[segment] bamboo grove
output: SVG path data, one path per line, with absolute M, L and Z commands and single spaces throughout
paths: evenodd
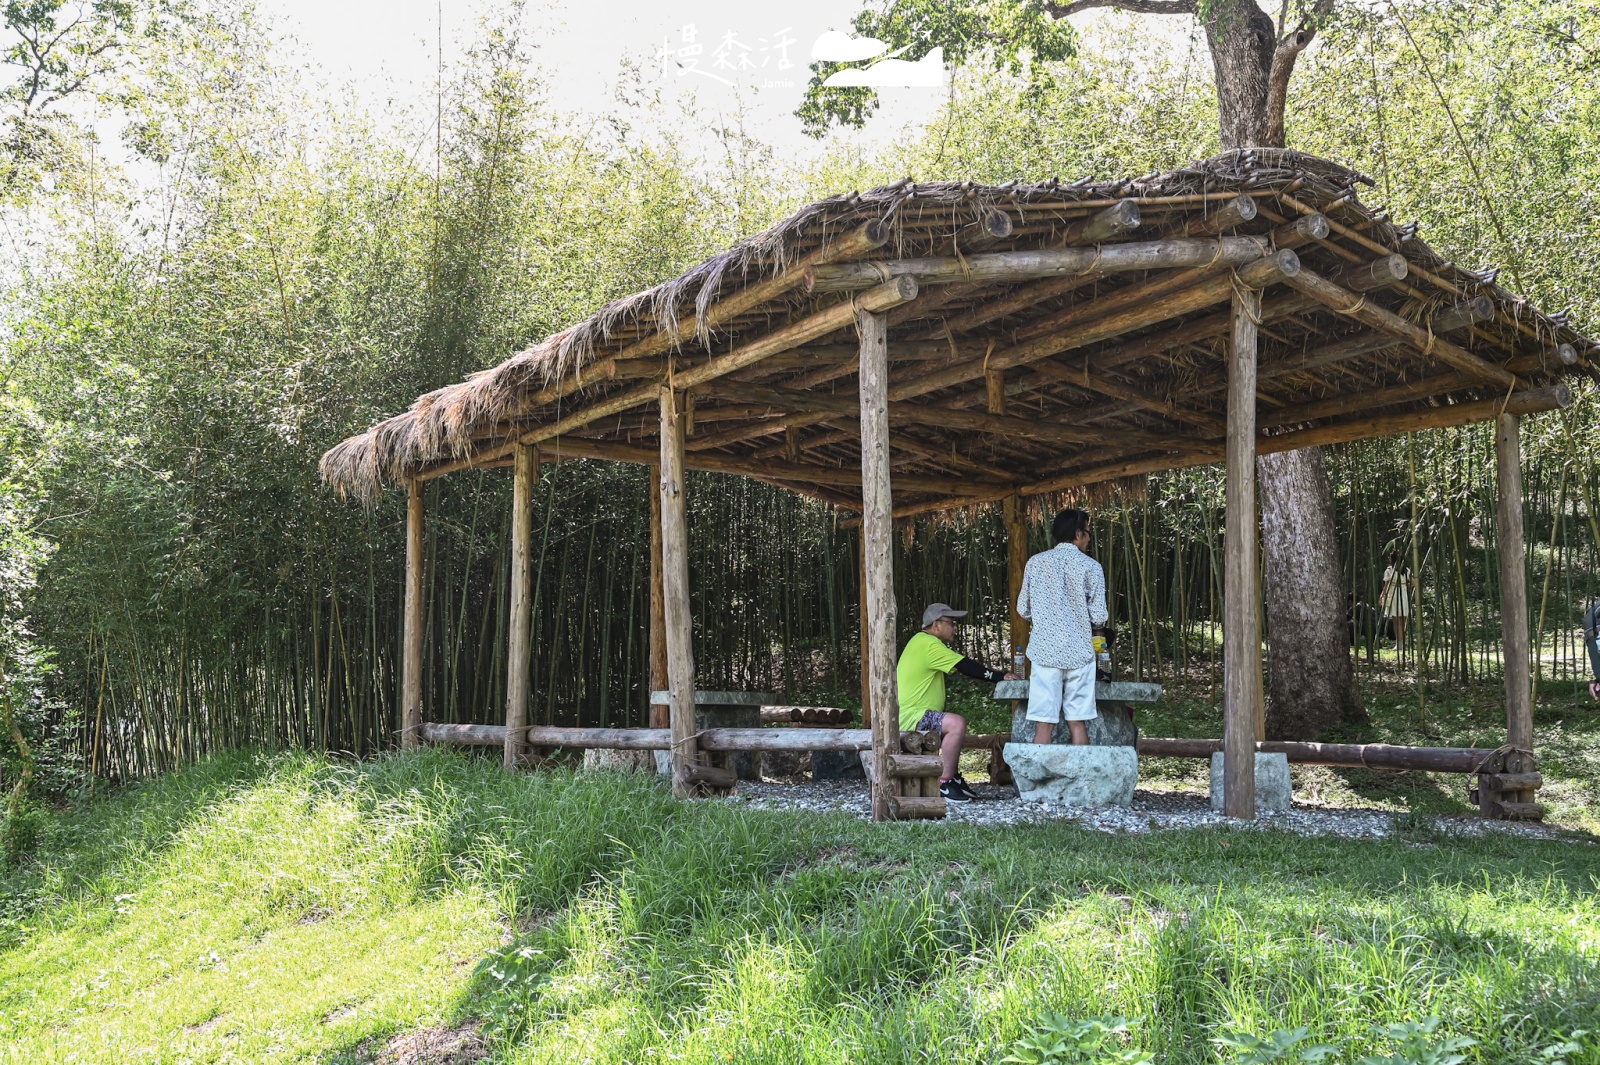
M 128 120 L 140 166 L 118 171 L 91 154 L 52 189 L 6 207 L 14 228 L 40 236 L 8 281 L 0 388 L 0 561 L 7 583 L 4 664 L 36 744 L 101 777 L 160 772 L 223 747 L 304 745 L 367 755 L 394 742 L 403 547 L 403 500 L 365 509 L 334 499 L 315 482 L 315 459 L 330 443 L 622 295 L 654 284 L 814 195 L 915 176 L 996 181 L 1027 174 L 1138 173 L 1210 153 L 1209 88 L 1200 55 L 1159 54 L 1112 22 L 1044 84 L 973 74 L 929 128 L 868 157 L 843 143 L 799 175 L 731 132 L 704 158 L 660 135 L 649 105 L 625 106 L 603 123 L 553 112 L 513 26 L 491 27 L 442 93 L 435 154 L 415 150 L 423 120 L 394 129 L 294 88 L 254 15 L 224 7 L 139 59 L 142 91 Z M 1290 143 L 1355 165 L 1417 196 L 1390 206 L 1461 262 L 1515 270 L 1519 288 L 1586 323 L 1600 322 L 1593 189 L 1600 186 L 1594 5 L 1420 6 L 1341 15 L 1297 82 Z M 1483 428 L 1339 447 L 1329 453 L 1345 579 L 1354 609 L 1379 605 L 1386 554 L 1396 550 L 1419 581 L 1405 655 L 1360 634 L 1353 651 L 1363 685 L 1461 686 L 1499 676 L 1492 444 Z M 697 660 L 705 686 L 854 700 L 858 685 L 859 546 L 848 515 L 748 481 L 700 474 L 689 485 Z M 643 467 L 573 461 L 544 465 L 535 497 L 534 722 L 641 725 L 647 703 L 648 475 Z M 1220 679 L 1221 471 L 1199 468 L 1089 501 L 1112 594 L 1121 669 L 1205 692 Z M 498 470 L 430 482 L 425 697 L 430 721 L 497 721 L 504 701 L 511 477 Z M 1600 576 L 1595 397 L 1585 390 L 1568 412 L 1528 421 L 1524 443 L 1529 581 L 1537 677 L 1548 683 L 1586 674 L 1577 617 Z M 974 609 L 967 651 L 1006 658 L 1005 535 L 998 507 L 920 519 L 904 527 L 895 567 L 903 623 L 934 599 Z M 1044 548 L 1049 514 L 1034 512 L 1034 549 Z

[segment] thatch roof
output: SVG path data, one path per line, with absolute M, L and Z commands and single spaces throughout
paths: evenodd
M 845 505 L 855 502 L 854 329 L 848 305 L 867 286 L 906 273 L 919 279 L 915 297 L 889 311 L 896 511 L 903 514 L 1022 492 L 1037 494 L 1220 457 L 1228 304 L 1249 259 L 1271 256 L 1292 230 L 1301 268 L 1352 293 L 1347 305 L 1316 298 L 1276 277 L 1264 285 L 1258 418 L 1263 435 L 1299 445 L 1479 419 L 1489 400 L 1532 411 L 1552 404 L 1524 398 L 1589 368 L 1600 351 L 1557 314 L 1542 313 L 1483 274 L 1460 268 L 1359 200 L 1356 187 L 1371 180 L 1336 164 L 1297 152 L 1255 149 L 1125 181 L 987 185 L 909 182 L 819 201 L 672 280 L 618 301 L 495 367 L 420 397 L 411 409 L 337 445 L 322 458 L 322 475 L 336 490 L 371 500 L 386 486 L 459 468 L 504 464 L 512 441 L 536 442 L 545 456 L 649 460 L 658 428 L 653 388 L 668 378 L 692 383 L 689 466 L 751 475 Z M 1192 258 L 1151 269 L 1116 267 L 1158 239 Z M 1039 250 L 1055 273 L 985 273 Z M 1222 238 L 1256 237 L 1245 251 Z

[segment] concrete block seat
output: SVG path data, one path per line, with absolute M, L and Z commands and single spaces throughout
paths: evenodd
M 1287 755 L 1283 753 L 1255 752 L 1255 803 L 1257 812 L 1281 812 L 1289 810 L 1292 804 L 1292 785 Z M 1224 808 L 1224 755 L 1221 751 L 1212 753 L 1210 764 L 1210 805 L 1213 810 L 1220 811 Z

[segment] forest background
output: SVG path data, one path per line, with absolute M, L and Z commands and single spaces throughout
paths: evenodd
M 225 747 L 299 745 L 366 754 L 394 743 L 403 543 L 401 499 L 365 509 L 321 487 L 315 461 L 333 443 L 625 295 L 664 280 L 810 200 L 903 177 L 984 181 L 1142 174 L 1215 152 L 1215 103 L 1203 41 L 1174 49 L 1126 16 L 1100 18 L 1078 36 L 1074 57 L 1013 72 L 962 71 L 936 120 L 869 154 L 842 142 L 800 169 L 731 123 L 704 153 L 676 142 L 639 72 L 623 72 L 614 109 L 574 115 L 553 108 L 513 7 L 485 23 L 463 62 L 445 71 L 437 112 L 409 125 L 353 107 L 289 61 L 249 4 L 161 5 L 117 28 L 116 60 L 93 72 L 94 116 L 9 94 L 3 187 L 6 260 L 0 299 L 0 664 L 7 786 L 30 761 L 47 787 L 89 774 L 125 778 L 169 769 Z M 1376 186 L 1360 192 L 1463 266 L 1501 269 L 1502 283 L 1595 334 L 1600 318 L 1600 1 L 1343 4 L 1299 67 L 1289 101 L 1289 144 L 1370 173 Z M 858 678 L 856 538 L 830 509 L 749 481 L 697 474 L 689 492 L 697 657 L 704 685 L 848 701 Z M 1330 455 L 1346 581 L 1357 602 L 1377 604 L 1385 550 L 1414 559 L 1422 603 L 1411 655 L 1362 653 L 1363 683 L 1452 690 L 1498 682 L 1492 443 L 1481 426 L 1347 446 Z M 646 711 L 647 486 L 644 468 L 577 461 L 546 466 L 536 496 L 533 718 L 540 723 L 640 724 Z M 1112 585 L 1122 669 L 1204 691 L 1218 676 L 1220 468 L 1153 477 L 1142 491 L 1097 499 L 1097 545 Z M 425 703 L 429 720 L 497 721 L 503 705 L 510 510 L 509 475 L 489 470 L 430 482 Z M 1540 679 L 1567 683 L 1587 670 L 1575 626 L 1597 566 L 1595 394 L 1583 387 L 1570 410 L 1525 422 L 1528 560 Z M 901 538 L 896 576 L 903 605 L 941 599 L 974 609 L 967 650 L 1005 656 L 1005 547 L 998 512 L 919 520 Z

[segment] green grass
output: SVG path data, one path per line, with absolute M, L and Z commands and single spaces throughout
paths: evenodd
M 1442 1033 L 1476 1037 L 1468 1061 L 1518 1063 L 1600 1015 L 1600 848 L 1591 840 L 1452 839 L 1419 826 L 1385 842 L 1347 842 L 1232 829 L 1110 838 L 1060 824 L 1001 830 L 925 824 L 871 826 L 848 818 L 756 811 L 720 803 L 675 803 L 654 779 L 549 772 L 511 776 L 488 760 L 431 751 L 351 766 L 305 756 L 233 756 L 47 815 L 31 856 L 5 872 L 6 921 L 0 955 L 0 1062 L 359 1062 L 394 1033 L 471 1019 L 482 1023 L 497 1059 L 510 1062 L 993 1062 L 1044 1013 L 1141 1017 L 1135 1039 L 1165 1063 L 1217 1062 L 1212 1035 L 1306 1025 L 1348 1063 L 1371 1051 L 1371 1025 L 1440 1016 Z M 1571 1061 L 1600 1064 L 1600 1047 Z

